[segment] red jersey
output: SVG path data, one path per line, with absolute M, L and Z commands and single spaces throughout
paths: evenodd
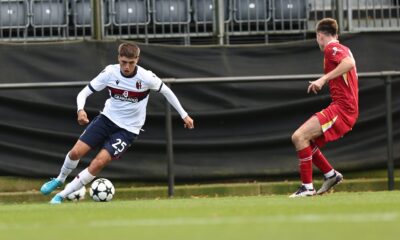
M 356 67 L 355 67 L 348 72 L 336 78 L 332 79 L 328 82 L 331 96 L 332 102 L 331 104 L 338 105 L 340 110 L 344 116 L 344 121 L 351 126 L 352 126 L 357 118 L 359 113 L 358 106 L 358 79 Z M 349 57 L 354 58 L 349 48 L 341 44 L 337 41 L 333 41 L 328 43 L 324 50 L 324 70 L 325 74 L 329 73 L 337 67 L 344 58 Z

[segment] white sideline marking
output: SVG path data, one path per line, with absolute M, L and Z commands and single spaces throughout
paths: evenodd
M 369 214 L 326 214 L 322 215 L 318 214 L 310 214 L 290 216 L 283 215 L 265 216 L 257 216 L 253 217 L 249 216 L 241 217 L 220 217 L 216 218 L 208 217 L 210 218 L 203 217 L 195 218 L 149 219 L 125 220 L 120 220 L 94 221 L 90 222 L 89 226 L 93 227 L 114 226 L 168 226 L 191 225 L 209 225 L 232 224 L 254 223 L 283 222 L 293 222 L 297 223 L 312 222 L 339 222 L 352 223 L 359 222 L 357 223 L 368 222 L 389 222 L 398 220 L 400 216 L 396 213 L 375 213 Z
M 357 223 L 380 222 L 391 222 L 400 220 L 398 213 L 359 213 L 353 214 L 349 213 L 337 214 L 308 214 L 288 216 L 286 215 L 258 216 L 246 216 L 240 217 L 236 216 L 230 217 L 209 217 L 187 218 L 144 219 L 130 220 L 114 220 L 111 218 L 107 220 L 95 221 L 88 222 L 88 227 L 96 228 L 101 227 L 107 227 L 112 226 L 116 227 L 149 226 L 174 226 L 197 225 L 219 225 L 224 224 L 267 223 L 286 223 L 291 222 L 295 223 L 316 222 L 327 222 L 331 223 L 335 222 L 346 223 Z M 27 229 L 41 229 L 47 227 L 74 228 L 69 225 L 65 225 L 63 221 L 62 223 L 51 224 L 45 223 L 17 223 L 0 223 L 0 231 L 4 230 Z

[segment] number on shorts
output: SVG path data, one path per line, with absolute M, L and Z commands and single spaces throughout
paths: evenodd
M 121 151 L 122 153 L 127 145 L 127 143 L 122 141 L 122 140 L 118 138 L 119 139 L 116 139 L 117 142 L 113 144 L 112 143 L 113 148 L 117 150 L 117 151 L 121 153 Z

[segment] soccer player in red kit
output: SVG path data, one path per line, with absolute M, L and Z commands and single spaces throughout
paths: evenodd
M 292 141 L 296 149 L 299 162 L 299 167 L 302 184 L 298 190 L 289 197 L 297 197 L 312 196 L 318 194 L 322 194 L 330 190 L 333 186 L 342 181 L 343 176 L 331 166 L 319 149 L 326 143 L 338 139 L 351 130 L 357 120 L 359 112 L 358 107 L 358 79 L 355 61 L 350 50 L 345 46 L 340 44 L 338 40 L 338 26 L 336 20 L 330 18 L 326 18 L 319 21 L 316 27 L 316 39 L 320 48 L 324 53 L 324 75 L 320 78 L 314 81 L 310 81 L 307 92 L 312 92 L 316 94 L 326 84 L 328 84 L 332 101 L 328 107 L 315 114 L 296 130 L 292 136 Z M 324 173 L 324 182 L 320 189 L 316 192 L 313 186 L 312 175 L 312 163 Z

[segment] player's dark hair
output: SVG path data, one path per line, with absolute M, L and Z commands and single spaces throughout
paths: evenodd
M 326 35 L 329 35 L 334 36 L 338 34 L 338 25 L 336 20 L 331 18 L 324 18 L 317 23 L 316 32 L 320 32 Z
M 121 44 L 120 44 L 118 49 L 118 53 L 120 57 L 135 58 L 139 57 L 140 53 L 140 49 L 136 44 L 132 43 L 123 43 Z

